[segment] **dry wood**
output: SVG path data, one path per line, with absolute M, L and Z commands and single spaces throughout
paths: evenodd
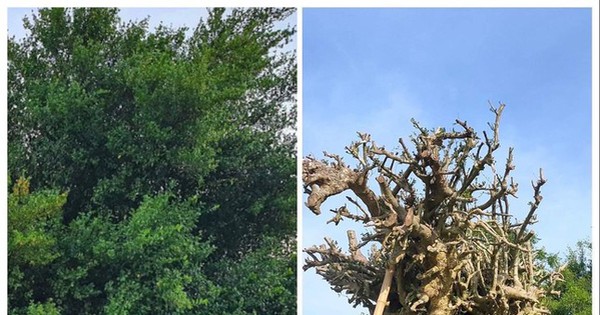
M 367 307 L 374 314 L 398 315 L 417 314 L 543 314 L 547 312 L 539 303 L 541 297 L 552 292 L 540 290 L 542 283 L 561 278 L 559 272 L 548 274 L 534 265 L 534 254 L 531 244 L 534 233 L 529 227 L 535 223 L 535 214 L 542 200 L 541 188 L 546 182 L 542 172 L 533 186 L 534 192 L 528 215 L 522 222 L 515 222 L 510 212 L 509 197 L 515 197 L 518 189 L 511 176 L 513 169 L 513 152 L 510 148 L 504 167 L 497 167 L 494 155 L 499 146 L 499 127 L 504 105 L 491 109 L 495 116 L 489 132 L 483 131 L 483 139 L 465 122 L 456 120 L 459 130 L 427 129 L 412 121 L 418 132 L 411 138 L 413 149 L 400 138 L 400 152 L 393 152 L 377 145 L 368 134 L 359 133 L 359 139 L 345 149 L 356 161 L 355 169 L 345 164 L 339 155 L 326 154 L 327 160 L 306 157 L 303 163 L 303 180 L 307 197 L 306 206 L 316 214 L 320 214 L 322 204 L 331 196 L 348 192 L 357 198 L 347 197 L 351 204 L 331 211 L 336 215 L 329 221 L 337 224 L 345 219 L 364 223 L 367 229 L 359 242 L 354 231 L 348 231 L 349 254 L 344 253 L 333 240 L 326 239 L 326 244 L 305 249 L 308 256 L 304 269 L 313 268 L 328 281 L 334 290 L 348 294 L 350 303 Z M 366 257 L 360 249 L 372 243 L 370 254 Z M 378 187 L 375 191 L 368 186 L 369 178 L 374 178 Z
M 388 297 L 391 287 L 393 277 L 395 269 L 395 264 L 391 264 L 386 270 L 384 278 L 377 301 L 375 309 L 373 315 L 383 315 L 384 310 L 388 303 Z

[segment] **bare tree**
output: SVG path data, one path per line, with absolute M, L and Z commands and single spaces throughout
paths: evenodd
M 509 149 L 504 168 L 498 168 L 493 155 L 499 147 L 499 125 L 504 103 L 497 108 L 491 107 L 496 119 L 489 125 L 491 133 L 484 131 L 482 139 L 465 121 L 456 120 L 456 130 L 448 131 L 442 128 L 429 130 L 412 121 L 417 132 L 411 137 L 413 151 L 400 139 L 398 152 L 389 151 L 377 145 L 368 134 L 359 133 L 360 140 L 345 148 L 356 161 L 356 169 L 346 165 L 340 156 L 324 153 L 328 160 L 319 160 L 309 156 L 303 160 L 303 178 L 308 208 L 317 215 L 321 213 L 321 204 L 330 197 L 348 191 L 356 198 L 346 197 L 356 210 L 354 214 L 346 205 L 333 210 L 334 216 L 330 221 L 337 225 L 343 218 L 361 222 L 368 228 L 359 240 L 354 231 L 348 231 L 349 252 L 343 252 L 335 241 L 325 237 L 326 244 L 305 249 L 308 256 L 303 270 L 313 269 L 330 283 L 334 291 L 348 293 L 350 303 L 367 307 L 374 314 L 406 314 L 543 314 L 549 312 L 540 305 L 540 297 L 552 292 L 542 283 L 553 283 L 561 278 L 560 272 L 549 273 L 535 264 L 531 240 L 535 233 L 528 228 L 536 222 L 535 213 L 542 199 L 540 189 L 546 182 L 541 169 L 537 181 L 533 182 L 533 201 L 529 203 L 529 211 L 524 220 L 518 221 L 510 215 L 509 197 L 516 197 L 517 187 L 511 176 L 513 169 L 513 148 Z M 368 259 L 361 250 L 367 245 L 372 245 Z M 373 174 L 376 182 L 372 189 L 369 180 Z M 485 180 L 484 169 L 492 180 Z

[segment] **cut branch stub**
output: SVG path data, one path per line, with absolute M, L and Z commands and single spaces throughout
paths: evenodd
M 380 216 L 380 210 L 377 197 L 373 191 L 367 187 L 367 178 L 368 173 L 359 171 L 353 170 L 346 166 L 339 160 L 331 163 L 326 163 L 309 157 L 304 159 L 303 164 L 303 180 L 305 189 L 310 194 L 306 203 L 307 207 L 317 215 L 321 213 L 320 206 L 330 196 L 336 195 L 349 189 L 353 191 L 366 206 L 372 216 Z

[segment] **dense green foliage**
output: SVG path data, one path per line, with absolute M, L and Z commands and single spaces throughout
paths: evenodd
M 41 303 L 28 303 L 37 300 L 41 293 L 35 288 L 46 282 L 46 275 L 51 272 L 53 262 L 61 256 L 57 246 L 58 239 L 55 231 L 60 225 L 61 208 L 66 199 L 66 195 L 51 191 L 46 191 L 30 194 L 28 180 L 20 177 L 14 185 L 8 199 L 8 239 L 9 273 L 8 284 L 10 292 L 8 298 L 9 306 L 27 308 L 27 313 L 33 314 L 52 313 L 55 307 L 49 300 Z
M 9 307 L 12 314 L 240 314 L 295 314 L 295 140 L 294 136 L 296 79 L 295 52 L 286 46 L 294 39 L 295 28 L 284 23 L 294 9 L 211 9 L 207 20 L 201 20 L 190 37 L 186 28 L 173 29 L 162 25 L 149 31 L 148 20 L 121 22 L 116 9 L 52 9 L 42 9 L 23 22 L 29 33 L 24 39 L 8 39 L 8 103 L 9 175 L 14 179 L 9 198 Z
M 555 289 L 561 292 L 560 296 L 549 296 L 545 301 L 552 315 L 585 315 L 592 314 L 592 268 L 591 251 L 592 249 L 590 241 L 579 241 L 574 250 L 569 248 L 565 260 L 561 261 L 557 255 L 548 254 L 543 251 L 541 253 L 540 259 L 552 268 L 556 268 L 559 264 L 567 264 L 562 273 L 564 280 L 558 283 Z

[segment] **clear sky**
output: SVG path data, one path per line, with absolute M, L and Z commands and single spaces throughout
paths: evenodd
M 519 198 L 511 203 L 513 214 L 524 219 L 532 193 L 530 181 L 536 179 L 539 168 L 543 168 L 548 181 L 542 190 L 544 199 L 538 211 L 538 223 L 532 227 L 541 239 L 540 244 L 551 252 L 563 252 L 579 240 L 591 237 L 591 9 L 305 9 L 303 13 L 303 153 L 322 157 L 322 151 L 343 154 L 343 148 L 356 138 L 356 131 L 369 132 L 378 144 L 396 148 L 398 138 L 411 134 L 410 118 L 414 117 L 426 127 L 451 126 L 455 118 L 467 121 L 480 132 L 493 117 L 487 103 L 506 103 L 501 125 L 501 149 L 496 161 L 504 163 L 508 146 L 515 147 L 515 180 L 520 183 Z M 358 314 L 368 311 L 351 308 L 345 298 L 330 290 L 326 282 L 310 270 L 303 275 L 304 314 Z M 332 236 L 346 249 L 346 229 L 360 229 L 361 225 L 342 223 L 338 226 L 324 224 L 331 217 L 327 210 L 340 206 L 344 201 L 339 198 L 324 205 L 319 218 L 303 208 L 303 247 L 323 243 L 323 236 Z

